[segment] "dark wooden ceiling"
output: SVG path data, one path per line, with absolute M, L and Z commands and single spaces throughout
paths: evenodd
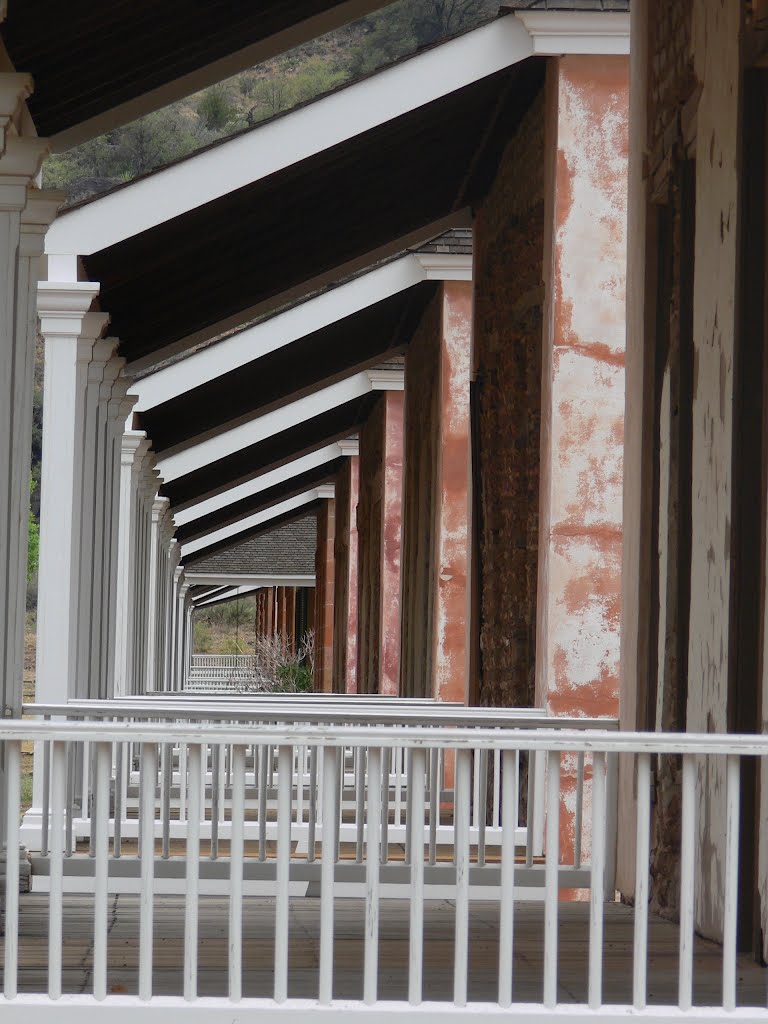
M 381 360 L 409 341 L 435 288 L 432 283 L 424 283 L 382 301 L 221 376 L 172 400 L 141 414 L 141 428 L 146 430 L 157 453 L 202 434 L 266 412 Z
M 286 463 L 292 459 L 316 450 L 328 443 L 355 433 L 366 420 L 378 394 L 370 393 L 361 398 L 344 404 L 256 444 L 243 449 L 162 486 L 159 492 L 170 499 L 171 511 L 208 493 L 221 490 L 243 480 L 250 479 Z
M 121 339 L 121 353 L 131 362 L 264 301 L 445 216 L 482 196 L 492 178 L 501 152 L 542 81 L 544 62 L 532 58 L 213 202 L 86 258 L 88 277 L 101 283 L 100 302 L 111 315 L 111 332 Z
M 337 6 L 342 0 L 143 0 L 73 0 L 53 3 L 49 0 L 16 0 L 9 4 L 6 20 L 2 27 L 2 37 L 15 69 L 33 74 L 36 87 L 29 105 L 39 136 L 50 137 L 308 19 Z

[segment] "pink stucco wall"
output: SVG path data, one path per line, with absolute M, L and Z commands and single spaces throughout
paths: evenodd
M 397 696 L 399 691 L 400 644 L 401 537 L 402 533 L 402 487 L 404 396 L 402 391 L 387 391 L 385 395 L 384 440 L 382 486 L 382 537 L 381 570 L 381 645 L 379 693 Z
M 468 673 L 468 509 L 470 454 L 470 410 L 469 395 L 472 317 L 472 282 L 448 281 L 443 284 L 440 365 L 440 392 L 439 453 L 437 483 L 438 514 L 437 535 L 437 590 L 435 610 L 434 696 L 441 700 L 466 702 Z
M 542 463 L 536 688 L 537 703 L 557 715 L 617 717 L 619 709 L 619 670 L 624 412 L 625 295 L 628 129 L 628 60 L 624 57 L 569 56 L 552 62 L 549 69 L 547 158 L 549 163 L 547 226 L 549 237 L 545 258 L 547 305 L 544 330 L 541 445 Z M 564 764 L 561 828 L 564 856 L 572 849 L 576 770 L 567 758 Z

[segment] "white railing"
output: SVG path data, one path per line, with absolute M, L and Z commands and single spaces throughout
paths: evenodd
M 191 665 L 184 684 L 184 690 L 192 692 L 216 692 L 231 691 L 235 692 L 256 682 L 258 678 L 258 661 L 254 654 L 192 654 Z
M 239 698 L 227 703 L 204 698 L 160 700 L 156 697 L 107 701 L 74 701 L 66 705 L 28 705 L 29 712 L 48 717 L 107 719 L 126 728 L 129 733 L 146 721 L 269 724 L 300 721 L 324 726 L 379 725 L 481 728 L 504 726 L 533 729 L 551 723 L 553 727 L 616 728 L 616 722 L 593 720 L 551 720 L 535 709 L 481 709 L 424 701 L 374 697 L 344 699 L 319 695 Z M 188 769 L 185 751 L 165 745 L 158 769 L 158 801 L 153 828 L 167 858 L 171 841 L 184 838 L 188 825 Z M 479 747 L 474 754 L 471 842 L 478 845 L 482 860 L 485 848 L 497 848 L 502 842 L 501 811 L 502 776 L 500 751 L 490 755 Z M 259 842 L 262 860 L 267 843 L 277 838 L 275 774 L 277 752 L 254 744 L 248 752 L 249 771 L 245 805 L 252 818 L 244 823 L 245 838 Z M 113 750 L 111 781 L 114 809 L 109 833 L 119 857 L 124 840 L 135 840 L 139 833 L 140 751 L 128 740 Z M 322 773 L 318 771 L 316 749 L 296 748 L 292 775 L 297 804 L 292 836 L 299 849 L 313 859 L 314 843 L 322 840 Z M 203 798 L 200 837 L 211 841 L 214 855 L 220 841 L 229 841 L 232 829 L 230 794 L 232 750 L 229 746 L 212 750 L 203 767 Z M 337 841 L 360 846 L 369 793 L 368 763 L 358 750 L 349 747 L 342 753 L 340 791 L 342 813 L 337 828 Z M 386 759 L 385 783 L 381 793 L 383 837 L 390 846 L 408 843 L 409 763 L 406 750 L 394 748 Z M 544 792 L 542 755 L 522 764 L 527 789 L 517 799 L 520 820 L 515 825 L 516 843 L 525 850 L 528 868 L 543 850 Z M 71 856 L 79 840 L 92 836 L 95 784 L 92 760 L 85 751 L 83 764 L 77 763 L 74 749 L 68 752 L 67 851 Z M 436 746 L 429 767 L 428 833 L 433 863 L 438 847 L 452 842 L 450 816 L 454 794 L 444 785 L 452 770 Z M 579 757 L 575 770 L 577 828 L 569 885 L 589 884 L 581 864 L 582 813 L 584 793 L 584 762 Z M 46 852 L 47 794 L 43 791 L 42 820 L 25 822 L 22 836 L 29 850 Z M 37 891 L 45 887 L 44 866 L 38 858 L 32 884 Z M 75 873 L 67 885 L 71 892 L 88 885 L 86 874 Z M 178 871 L 164 882 L 166 891 L 179 891 Z M 36 752 L 44 762 L 44 778 L 50 777 L 49 753 Z M 519 882 L 541 886 L 541 873 L 535 873 Z M 123 886 L 129 891 L 133 881 L 127 875 Z M 216 891 L 218 884 L 214 878 L 206 891 Z M 391 896 L 402 895 L 392 883 Z M 305 880 L 308 887 L 313 880 L 310 871 Z M 346 894 L 358 894 L 352 884 Z
M 191 654 L 191 671 L 201 671 L 215 668 L 228 669 L 238 668 L 251 669 L 255 668 L 256 659 L 254 654 Z
M 89 991 L 68 993 L 61 1010 L 141 1012 L 142 1005 L 167 1018 L 195 1005 L 207 1021 L 314 1012 L 353 1015 L 379 1010 L 435 1019 L 446 1012 L 468 1022 L 470 1013 L 516 1015 L 525 1020 L 554 1021 L 592 1016 L 611 1022 L 631 1016 L 654 1021 L 768 1021 L 763 989 L 757 1004 L 744 1002 L 736 956 L 741 758 L 768 756 L 768 738 L 514 729 L 286 726 L 133 724 L 128 742 L 125 727 L 110 723 L 2 722 L 0 739 L 5 741 L 8 843 L 12 850 L 18 845 L 22 743 L 31 739 L 48 750 L 49 776 L 46 838 L 50 869 L 45 928 L 38 927 L 40 910 L 20 913 L 18 862 L 9 857 L 6 872 L 3 1008 L 46 1007 L 63 996 L 63 923 L 71 908 L 64 898 L 69 849 L 67 810 L 73 763 L 93 763 L 93 824 L 90 855 L 93 895 L 79 898 L 78 921 L 88 912 L 92 941 L 84 946 Z M 649 962 L 649 889 L 651 758 L 656 754 L 682 754 L 682 823 L 679 937 L 672 998 L 659 1006 L 653 971 L 668 975 L 669 951 Z M 135 993 L 110 994 L 110 921 L 116 913 L 110 898 L 120 862 L 110 841 L 113 751 L 129 742 L 138 752 L 140 838 L 133 856 L 139 872 L 137 979 Z M 718 900 L 725 910 L 719 995 L 705 1006 L 695 1004 L 694 911 L 696 895 L 696 823 L 703 782 L 721 771 L 725 779 L 724 863 Z M 592 780 L 588 810 L 592 846 L 588 856 L 589 910 L 583 941 L 585 970 L 568 992 L 569 1005 L 558 1004 L 560 921 L 562 795 L 579 761 Z M 636 870 L 633 950 L 611 986 L 624 985 L 622 997 L 604 1006 L 605 898 L 614 896 L 611 775 L 619 754 L 635 757 L 636 770 Z M 303 789 L 296 781 L 301 750 L 313 751 L 323 795 L 316 809 L 322 836 L 319 852 L 318 955 L 312 971 L 314 997 L 295 999 L 289 954 L 291 885 L 308 865 L 291 854 Z M 183 751 L 187 781 L 182 944 L 163 948 L 164 995 L 155 996 L 155 940 L 163 927 L 165 903 L 156 899 L 163 862 L 154 842 L 158 782 L 162 788 L 164 751 Z M 408 878 L 407 996 L 396 1003 L 380 999 L 381 903 L 391 868 Z M 364 938 L 357 995 L 339 1000 L 335 990 L 337 907 L 335 900 L 349 864 L 363 877 Z M 518 787 L 522 759 L 539 753 L 545 760 L 547 802 L 545 863 L 530 869 L 517 856 Z M 199 968 L 206 965 L 207 947 L 200 939 L 202 865 L 216 864 L 222 882 L 221 925 L 227 932 L 226 957 L 212 995 L 198 999 Z M 270 884 L 274 927 L 268 962 L 256 973 L 270 989 L 244 998 L 244 976 L 252 984 L 254 965 L 245 954 L 243 920 L 249 906 L 245 883 L 258 874 Z M 470 952 L 471 892 L 476 883 L 494 888 L 496 907 L 495 977 L 479 996 L 471 996 Z M 492 862 L 471 837 L 478 749 L 491 763 L 498 755 L 501 768 L 501 848 Z M 544 883 L 543 946 L 537 996 L 531 998 L 530 964 L 516 926 L 519 877 L 529 870 L 541 871 Z M 200 831 L 208 765 L 223 749 L 229 749 L 227 797 L 231 834 L 227 851 L 202 848 Z M 405 811 L 409 840 L 396 865 L 387 844 L 383 797 L 389 792 L 387 764 L 394 751 L 405 751 L 409 784 Z M 338 839 L 349 750 L 364 764 L 368 781 L 366 813 L 360 842 L 349 852 Z M 247 793 L 256 769 L 262 786 L 266 770 L 274 773 L 276 847 L 249 847 Z M 434 886 L 451 891 L 453 954 L 446 979 L 425 953 L 425 923 L 432 908 Z M 452 837 L 448 862 L 434 864 L 428 840 L 436 749 L 443 767 L 438 813 L 448 819 Z M 445 791 L 452 793 L 449 811 L 442 806 Z M 423 1000 L 425 990 L 442 993 L 431 1001 Z M 261 768 L 248 761 L 255 746 Z M 175 954 L 177 973 L 168 975 Z M 48 962 L 42 976 L 36 964 Z

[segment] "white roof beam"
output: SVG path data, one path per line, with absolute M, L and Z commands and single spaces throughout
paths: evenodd
M 129 394 L 139 396 L 134 412 L 142 412 L 156 407 L 317 331 L 325 328 L 432 277 L 431 262 L 421 255 L 407 254 L 290 308 L 158 370 L 139 380 L 130 389 Z M 466 263 L 467 257 L 458 257 Z
M 85 256 L 107 248 L 255 182 L 504 69 L 532 55 L 533 43 L 522 21 L 507 16 L 426 51 L 197 154 L 62 215 L 47 233 L 46 248 L 47 253 L 74 253 Z
M 182 526 L 227 507 L 239 501 L 256 495 L 274 486 L 285 483 L 298 476 L 344 456 L 357 453 L 342 447 L 340 443 L 334 442 L 314 452 L 296 459 L 276 469 L 268 471 L 249 481 L 231 488 L 214 497 L 205 499 L 174 514 L 174 520 L 177 526 Z
M 248 586 L 222 588 L 222 592 L 214 596 L 203 598 L 199 600 L 193 600 L 193 607 L 197 609 L 214 606 L 228 602 L 250 594 L 262 588 L 257 585 L 246 585 Z
M 257 589 L 280 586 L 315 587 L 315 575 L 287 574 L 261 574 L 208 572 L 195 570 L 194 567 L 185 571 L 185 580 L 191 580 L 193 585 L 209 583 L 213 581 L 224 582 L 230 587 L 251 586 Z
M 60 152 L 114 128 L 123 125 L 210 86 L 360 18 L 383 6 L 383 0 L 347 0 L 270 36 L 180 77 L 57 134 L 51 140 L 54 152 Z
M 157 468 L 163 481 L 167 483 L 200 469 L 227 456 L 257 443 L 339 406 L 363 397 L 374 389 L 387 389 L 378 381 L 372 381 L 371 376 L 375 371 L 362 371 L 277 409 L 234 426 L 205 434 L 191 442 L 168 449 L 158 459 Z
M 182 559 L 221 542 L 235 538 L 240 534 L 250 529 L 267 523 L 281 516 L 297 510 L 321 498 L 332 496 L 333 488 L 326 485 L 320 488 L 311 489 L 246 518 L 232 525 L 212 530 L 202 537 L 182 545 L 181 552 Z M 185 573 L 185 580 L 189 579 Z

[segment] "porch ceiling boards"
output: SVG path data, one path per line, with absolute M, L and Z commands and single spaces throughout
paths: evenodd
M 121 339 L 121 353 L 130 362 L 143 359 L 211 325 L 223 321 L 443 218 L 480 198 L 490 182 L 500 154 L 541 83 L 544 70 L 542 61 L 525 60 L 216 200 L 83 258 L 88 277 L 101 283 L 100 303 L 111 315 L 111 331 Z
M 342 439 L 356 432 L 366 420 L 379 393 L 371 392 L 362 397 L 343 404 L 248 447 L 242 449 L 163 485 L 159 492 L 170 499 L 172 510 L 191 503 L 206 495 L 219 492 L 292 460 L 300 455 L 316 450 L 332 441 Z
M 51 4 L 48 0 L 25 0 L 9 4 L 3 31 L 4 44 L 16 69 L 33 75 L 36 89 L 28 104 L 40 136 L 55 137 L 66 132 L 69 146 L 106 128 L 102 122 L 84 135 L 72 133 L 72 129 L 125 105 L 123 122 L 221 79 L 384 5 L 383 0 L 261 0 L 256 4 L 217 0 L 189 4 L 188 0 L 114 0 L 98 3 Z M 141 97 L 157 91 L 159 101 L 142 109 L 129 107 Z M 176 81 L 180 87 L 168 91 Z
M 435 288 L 433 283 L 424 283 L 386 299 L 265 355 L 140 414 L 141 425 L 152 439 L 153 449 L 159 454 L 174 446 L 238 420 L 261 414 L 365 367 L 375 364 L 409 341 Z

